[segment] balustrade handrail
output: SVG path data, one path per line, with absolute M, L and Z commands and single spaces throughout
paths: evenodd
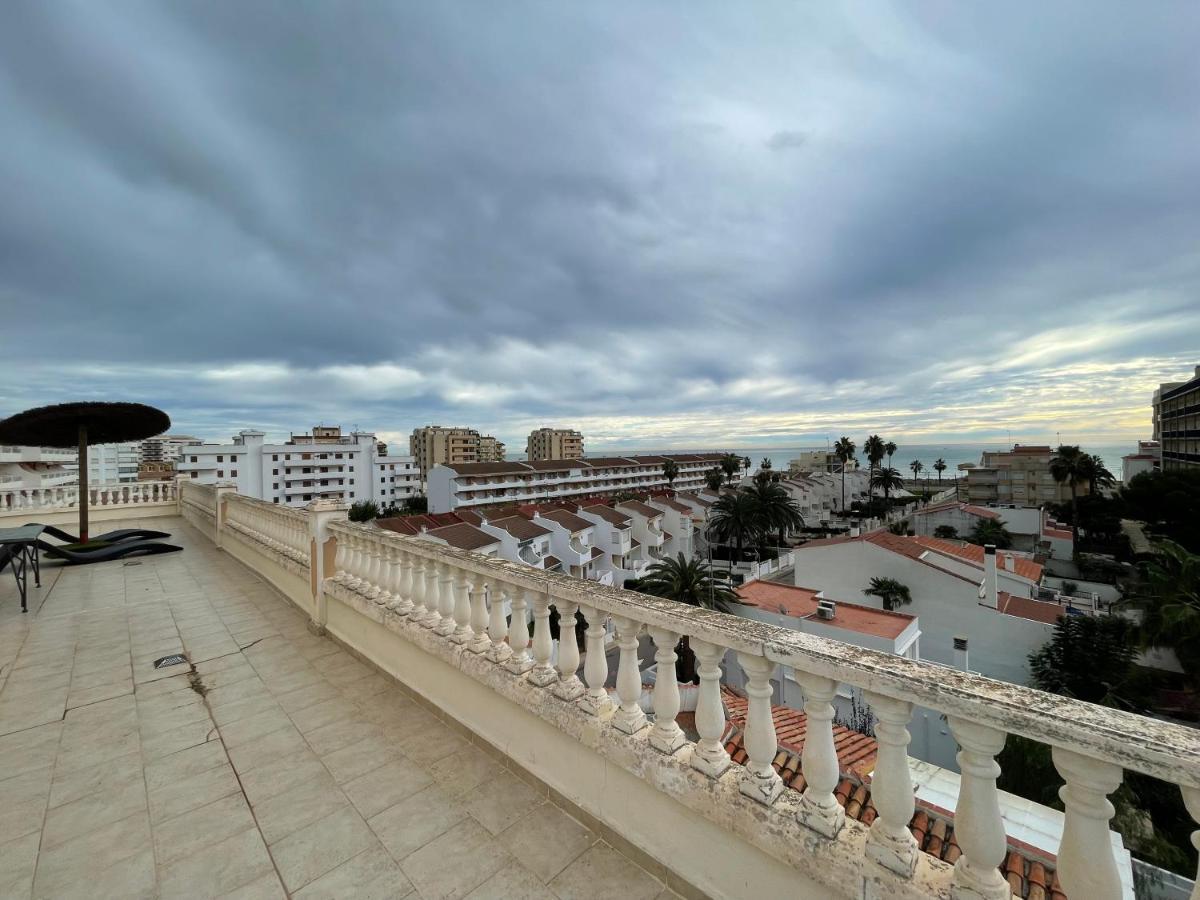
M 263 500 L 232 492 L 224 496 L 225 500 L 235 504 L 252 507 L 265 515 L 286 519 L 293 522 L 308 522 L 308 514 L 302 509 Z
M 879 651 L 872 650 L 725 613 L 693 607 L 635 592 L 441 545 L 392 532 L 343 522 L 329 524 L 331 534 L 391 544 L 415 555 L 454 565 L 468 572 L 548 596 L 550 601 L 585 605 L 671 633 L 680 634 L 818 676 L 863 688 L 873 693 L 927 707 L 949 715 L 1048 744 L 1190 788 L 1200 787 L 1200 730 L 1150 718 Z

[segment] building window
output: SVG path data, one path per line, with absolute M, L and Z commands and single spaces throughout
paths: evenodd
M 223 457 L 222 455 L 218 455 L 216 459 L 217 463 L 223 462 Z
M 220 478 L 224 477 L 224 471 L 222 470 L 218 470 L 216 474 L 218 478 Z
M 336 459 L 341 459 L 343 458 L 343 454 L 341 453 L 336 453 L 335 456 Z
M 194 478 L 201 473 L 198 472 L 193 472 L 192 475 L 193 479 Z
M 236 478 L 238 474 L 237 470 L 235 470 L 237 469 L 231 470 L 231 477 L 232 477 Z
M 278 454 L 273 454 L 272 457 L 272 461 L 278 462 L 279 458 Z
M 277 483 L 273 483 L 273 490 L 278 490 L 280 485 L 276 482 Z
M 280 502 L 278 497 L 274 497 L 273 500 L 273 502 L 277 504 Z
M 279 472 L 280 471 L 276 468 L 272 470 L 273 477 L 274 476 L 278 476 Z
M 193 463 L 197 463 L 198 461 L 198 457 L 196 456 L 191 456 L 189 460 Z

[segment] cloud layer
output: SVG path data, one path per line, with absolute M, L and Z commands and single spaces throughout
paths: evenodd
M 0 413 L 81 396 L 147 400 L 169 410 L 178 429 L 217 438 L 250 424 L 283 433 L 321 419 L 397 435 L 429 420 L 477 425 L 519 444 L 532 425 L 582 426 L 593 446 L 781 445 L 870 429 L 920 439 L 1135 437 L 1148 431 L 1148 392 L 1200 362 L 1200 65 L 1200 20 L 1186 3 L 1100 9 L 1085 2 L 1026 12 L 927 3 L 856 11 L 766 3 L 753 14 L 729 4 L 462 4 L 124 3 L 118 12 L 89 3 L 13 3 L 0 30 Z

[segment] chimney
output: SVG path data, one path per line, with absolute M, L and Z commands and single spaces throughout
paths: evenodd
M 964 636 L 957 636 L 953 638 L 954 654 L 954 667 L 962 671 L 968 671 L 968 639 Z
M 984 591 L 983 604 L 994 609 L 998 608 L 998 593 L 996 547 L 989 543 L 985 546 L 984 571 Z
M 856 537 L 860 536 L 860 530 L 858 526 L 853 526 L 850 528 L 849 535 L 852 537 Z
M 1004 556 L 1004 566 L 1007 571 L 1011 572 L 1015 572 L 1015 559 L 1010 552 Z

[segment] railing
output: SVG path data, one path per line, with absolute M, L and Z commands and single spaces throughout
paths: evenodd
M 646 779 L 655 753 L 663 766 L 687 765 L 716 782 L 732 764 L 721 742 L 726 725 L 720 693 L 721 662 L 732 654 L 746 674 L 749 702 L 744 739 L 748 760 L 735 776 L 740 797 L 722 794 L 724 804 L 751 804 L 763 812 L 744 816 L 735 808 L 713 810 L 710 787 L 707 804 L 667 777 L 678 799 L 825 884 L 832 895 L 857 895 L 868 859 L 891 881 L 877 893 L 1009 899 L 1011 890 L 1000 869 L 1008 850 L 997 794 L 998 756 L 1009 733 L 1051 745 L 1054 765 L 1064 781 L 1065 826 L 1057 858 L 1057 873 L 1069 897 L 1090 899 L 1123 896 L 1108 829 L 1113 809 L 1107 799 L 1128 769 L 1177 784 L 1193 817 L 1200 817 L 1200 731 L 774 626 L 508 563 L 338 521 L 327 527 L 337 543 L 333 575 L 324 583 L 333 596 L 368 604 L 379 618 L 401 629 L 419 626 L 444 639 L 446 648 L 464 647 L 481 662 L 458 667 L 513 698 L 528 688 L 485 674 L 501 670 L 598 720 L 600 750 L 616 745 L 613 758 L 629 758 L 629 739 L 651 748 L 630 764 Z M 944 713 L 960 749 L 961 787 L 953 826 L 962 855 L 952 869 L 920 853 L 908 828 L 915 806 L 906 753 L 914 705 Z M 833 792 L 841 778 L 834 746 L 832 701 L 842 683 L 863 690 L 877 720 L 878 760 L 870 789 L 878 816 L 869 828 L 847 819 Z M 772 678 L 780 664 L 793 670 L 806 695 L 808 731 L 801 760 L 806 786 L 799 798 L 789 795 L 771 764 L 778 748 L 771 712 Z M 677 725 L 681 691 L 672 677 L 655 681 L 652 718 L 642 710 L 638 646 L 643 631 L 653 639 L 658 671 L 673 671 L 679 639 L 686 635 L 701 664 L 695 743 Z M 589 625 L 583 678 L 576 642 L 563 641 L 556 651 L 550 635 L 550 607 L 569 622 L 579 610 Z M 615 625 L 620 652 L 614 701 L 605 687 L 609 672 L 601 641 L 610 618 Z M 792 835 L 797 838 L 775 843 L 770 836 Z M 526 618 L 533 613 L 532 642 Z
M 89 485 L 89 507 L 96 508 L 174 503 L 176 499 L 176 484 L 172 481 L 139 482 Z M 40 488 L 18 489 L 0 489 L 0 512 L 20 510 L 58 510 L 74 508 L 79 505 L 79 485 L 65 485 Z
M 231 493 L 225 496 L 227 505 L 224 526 L 240 533 L 271 551 L 281 554 L 294 562 L 306 567 L 310 566 L 310 531 L 307 513 L 300 510 Z

